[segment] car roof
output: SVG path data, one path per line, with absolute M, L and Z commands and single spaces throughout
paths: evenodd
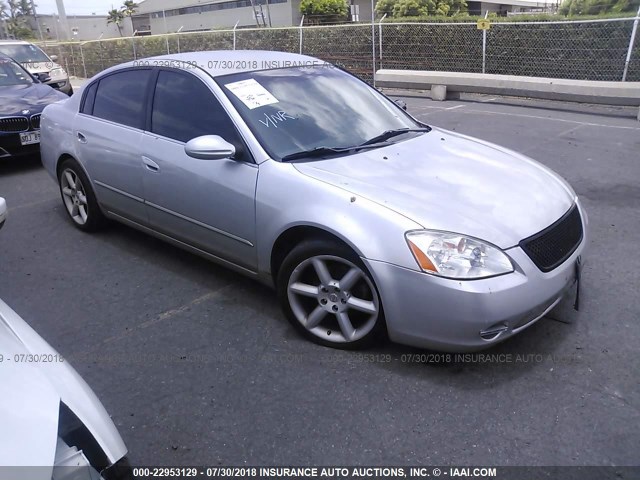
M 140 66 L 142 62 L 148 61 L 155 67 L 154 61 L 171 61 L 194 63 L 214 77 L 242 72 L 300 66 L 322 66 L 328 64 L 325 61 L 309 56 L 286 52 L 255 50 L 230 50 L 226 51 L 204 51 L 165 55 L 141 59 L 121 65 L 118 67 Z

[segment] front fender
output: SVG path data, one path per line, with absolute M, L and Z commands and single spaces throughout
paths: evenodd
M 307 176 L 300 172 L 291 164 L 269 160 L 260 165 L 256 197 L 256 227 L 258 234 L 258 266 L 260 273 L 271 274 L 271 258 L 273 246 L 282 233 L 296 226 L 307 226 L 320 228 L 340 238 L 360 256 L 368 259 L 391 263 L 412 269 L 417 269 L 417 265 L 405 241 L 404 234 L 409 230 L 422 228 L 418 223 L 388 208 L 347 191 L 349 185 L 337 186 Z

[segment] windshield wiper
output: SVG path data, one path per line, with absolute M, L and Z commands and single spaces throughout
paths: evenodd
M 293 153 L 282 157 L 281 161 L 287 161 L 302 158 L 320 157 L 335 154 L 344 154 L 366 149 L 378 148 L 384 145 L 372 145 L 364 144 L 348 147 L 326 147 L 322 146 L 307 150 Z
M 339 147 L 329 147 L 321 146 L 311 149 L 297 152 L 286 155 L 280 160 L 284 161 L 288 161 L 297 159 L 302 158 L 306 158 L 319 157 L 328 155 L 346 153 L 353 149 L 352 147 L 347 148 Z
M 405 133 L 416 132 L 430 132 L 432 128 L 426 127 L 424 128 L 407 128 L 388 130 L 379 135 L 372 138 L 358 146 L 361 147 L 385 141 L 391 138 Z

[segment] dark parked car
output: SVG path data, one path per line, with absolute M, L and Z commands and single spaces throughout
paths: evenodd
M 38 153 L 40 145 L 40 116 L 44 108 L 50 104 L 70 97 L 41 82 L 47 81 L 46 75 L 39 78 L 33 76 L 19 64 L 9 57 L 0 54 L 0 158 L 4 158 Z

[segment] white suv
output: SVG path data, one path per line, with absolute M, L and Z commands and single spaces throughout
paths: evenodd
M 12 40 L 0 41 L 0 52 L 12 58 L 19 63 L 30 73 L 34 75 L 43 74 L 47 75 L 51 78 L 46 83 L 54 88 L 72 96 L 73 90 L 67 73 L 61 66 L 54 62 L 58 59 L 55 55 L 50 57 L 42 50 L 37 46 L 26 41 Z

